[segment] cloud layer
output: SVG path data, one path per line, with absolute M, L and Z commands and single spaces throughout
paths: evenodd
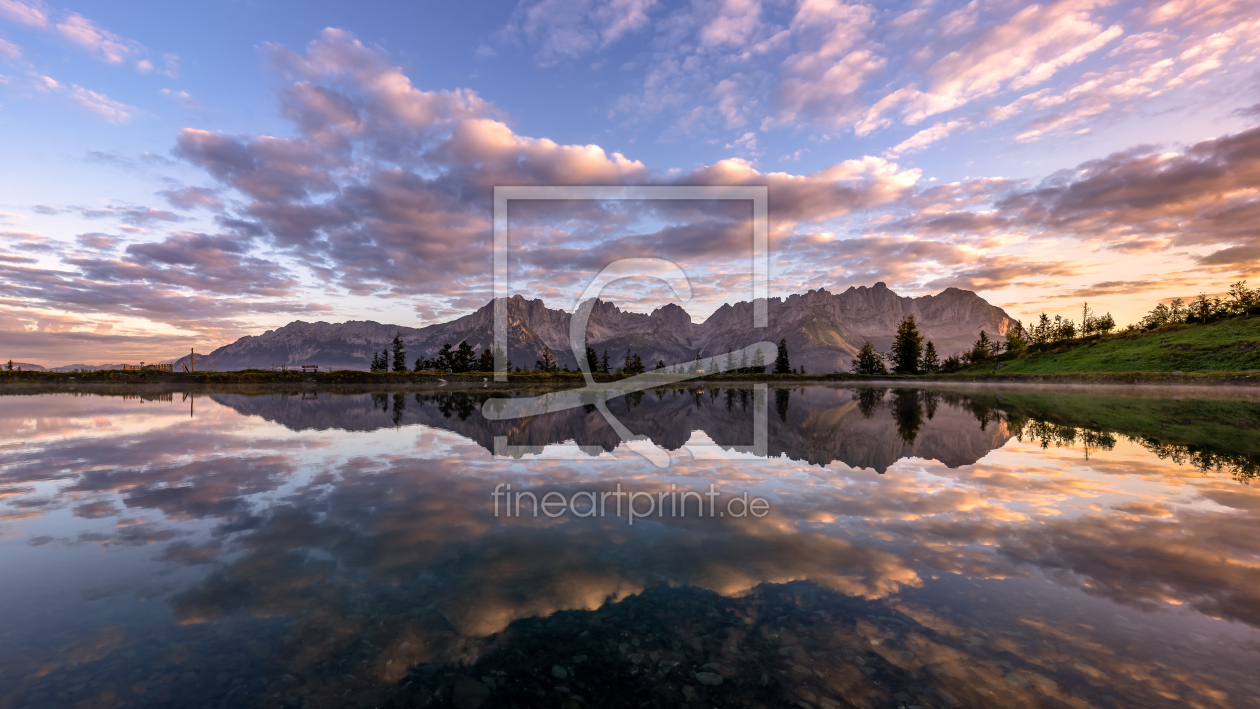
M 604 55 L 637 40 L 651 51 L 626 65 L 636 87 L 610 109 L 611 120 L 634 123 L 673 115 L 661 136 L 668 140 L 725 134 L 726 157 L 678 169 L 600 147 L 524 134 L 506 111 L 470 88 L 432 90 L 416 85 L 394 57 L 343 29 L 327 28 L 300 51 L 270 43 L 262 48 L 286 129 L 270 136 L 187 126 L 172 137 L 171 154 L 180 169 L 201 174 L 198 185 L 169 179 L 155 194 L 166 206 L 107 201 L 89 206 L 36 205 L 35 215 L 93 221 L 58 239 L 16 241 L 0 254 L 0 295 L 11 308 L 0 328 L 27 343 L 67 330 L 115 337 L 166 332 L 182 351 L 189 338 L 222 342 L 299 316 L 448 319 L 481 306 L 490 298 L 491 193 L 496 185 L 768 185 L 775 293 L 885 282 L 909 295 L 953 286 L 974 289 L 1026 319 L 1038 308 L 1077 307 L 1076 298 L 1188 295 L 1257 273 L 1257 129 L 1187 145 L 1131 146 L 1040 179 L 977 176 L 942 185 L 908 162 L 949 141 L 1001 129 L 1014 144 L 1057 135 L 1167 94 L 1208 86 L 1255 53 L 1251 19 L 1235 2 L 1212 3 L 1191 14 L 1174 4 L 1140 10 L 1076 0 L 1022 7 L 934 6 L 895 13 L 819 0 L 772 6 L 749 0 L 698 3 L 683 11 L 648 2 L 522 4 L 500 40 L 522 46 L 547 67 Z M 744 205 L 647 203 L 512 205 L 512 289 L 563 306 L 610 260 L 655 255 L 677 261 L 692 276 L 695 298 L 687 310 L 701 315 L 747 295 L 750 214 Z M 35 3 L 2 0 L 0 15 L 19 26 L 54 33 L 105 64 L 137 61 L 154 70 L 145 48 L 72 13 Z M 795 172 L 763 166 L 758 147 L 789 129 L 801 131 L 803 145 L 825 146 L 839 135 L 899 136 L 875 155 L 856 152 Z M 40 74 L 31 86 L 66 97 L 113 124 L 130 122 L 143 112 L 94 91 Z M 632 308 L 659 305 L 661 294 L 647 285 L 624 285 L 612 298 Z M 1133 319 L 1148 304 L 1116 302 L 1117 316 Z M 148 156 L 110 163 L 125 167 L 176 163 Z M 167 89 L 166 96 L 193 107 L 189 93 Z M 22 48 L 7 42 L 0 51 L 21 62 Z M 178 57 L 162 58 L 172 72 Z

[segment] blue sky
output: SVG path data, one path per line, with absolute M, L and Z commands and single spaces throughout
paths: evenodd
M 7 358 L 49 364 L 155 359 L 215 346 L 298 319 L 368 319 L 416 326 L 468 313 L 489 300 L 489 192 L 495 184 L 768 184 L 771 196 L 773 294 L 885 282 L 908 296 L 964 286 L 1026 320 L 1039 311 L 1074 313 L 1085 298 L 1128 323 L 1160 299 L 1217 291 L 1258 271 L 1257 225 L 1260 2 L 908 2 L 875 6 L 824 1 L 722 0 L 689 2 L 549 0 L 458 5 L 443 3 L 121 3 L 76 5 L 0 0 L 0 334 Z M 721 303 L 747 298 L 747 260 L 734 257 L 749 232 L 742 212 L 712 206 L 676 209 L 646 204 L 524 211 L 514 224 L 513 287 L 522 294 L 563 306 L 607 259 L 650 254 L 674 258 L 693 275 L 696 296 L 686 308 L 701 319 Z M 662 291 L 628 283 L 608 297 L 643 311 L 664 302 Z

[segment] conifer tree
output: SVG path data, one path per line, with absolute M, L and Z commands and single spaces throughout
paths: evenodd
M 773 374 L 787 374 L 792 373 L 792 368 L 790 364 L 786 339 L 782 338 L 778 344 L 776 357 Z
M 405 348 L 401 340 L 401 334 L 397 332 L 392 344 L 393 372 L 407 372 Z
M 498 371 L 501 369 L 506 373 L 511 372 L 513 367 L 511 361 L 507 358 L 506 353 L 502 347 L 496 345 L 494 352 L 494 359 L 493 361 L 494 367 L 493 371 Z
M 853 362 L 852 369 L 853 373 L 865 375 L 878 375 L 887 373 L 883 358 L 874 348 L 869 339 L 864 345 Z
M 922 357 L 919 366 L 919 370 L 923 373 L 931 374 L 940 370 L 940 363 L 936 349 L 932 341 L 928 341 L 924 348 Z
M 1026 343 L 1020 329 L 1012 329 L 1005 335 L 1005 350 L 1008 352 L 1018 352 L 1024 349 Z
M 434 368 L 441 370 L 450 369 L 453 371 L 454 359 L 455 355 L 453 351 L 450 343 L 445 343 L 435 356 L 431 363 Z
M 534 368 L 536 372 L 551 373 L 558 371 L 555 359 L 549 347 L 545 345 L 541 360 L 537 360 Z
M 920 360 L 922 356 L 922 336 L 918 331 L 914 316 L 909 314 L 898 325 L 890 357 L 894 374 L 918 374 Z
M 765 374 L 765 358 L 759 346 L 755 351 L 751 362 L 751 366 L 755 373 Z
M 972 349 L 968 355 L 968 359 L 972 364 L 986 360 L 994 354 L 992 342 L 985 331 L 981 330 L 977 341 L 973 345 Z

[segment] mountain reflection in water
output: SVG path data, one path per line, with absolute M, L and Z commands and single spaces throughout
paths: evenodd
M 522 448 L 572 444 L 623 453 L 600 413 L 583 407 L 520 420 L 488 421 L 478 412 L 489 394 L 199 395 L 194 418 L 183 401 L 64 395 L 0 397 L 0 557 L 7 579 L 0 587 L 0 707 L 182 707 L 563 706 L 763 706 L 1248 706 L 1260 696 L 1252 678 L 1260 635 L 1260 541 L 1255 533 L 1260 497 L 1248 480 L 1256 458 L 1247 434 L 1260 412 L 1254 401 L 800 387 L 768 390 L 768 458 L 690 459 L 684 446 L 701 439 L 725 448 L 749 443 L 755 392 L 745 388 L 651 390 L 613 400 L 609 408 L 631 430 L 675 454 L 667 470 L 636 457 L 558 459 L 493 457 L 496 435 Z M 494 517 L 489 494 L 499 482 L 534 491 L 705 489 L 754 493 L 772 502 L 764 519 L 658 517 L 628 527 L 624 518 Z
M 769 455 L 824 466 L 836 461 L 858 468 L 872 468 L 881 473 L 903 457 L 937 460 L 951 467 L 973 464 L 991 450 L 1001 447 L 1011 435 L 996 411 L 965 397 L 946 393 L 911 390 L 858 389 L 852 390 L 827 387 L 775 388 L 770 394 Z M 506 437 L 511 446 L 532 448 L 568 442 L 612 452 L 622 441 L 593 405 L 505 421 L 489 421 L 479 414 L 480 407 L 503 393 L 434 393 L 409 394 L 324 395 L 322 399 L 282 396 L 212 395 L 212 399 L 243 414 L 257 416 L 293 429 L 365 431 L 418 424 L 452 431 L 494 452 L 494 437 Z M 634 433 L 647 436 L 654 444 L 671 451 L 681 449 L 696 432 L 702 432 L 721 447 L 746 446 L 753 438 L 752 408 L 756 392 L 751 388 L 662 388 L 611 399 L 608 409 Z

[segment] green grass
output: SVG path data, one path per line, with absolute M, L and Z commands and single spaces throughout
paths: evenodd
M 993 372 L 1000 363 L 1002 374 L 1031 374 L 1150 372 L 1239 372 L 1260 370 L 1260 318 L 1235 318 L 1207 325 L 1173 325 L 1136 333 L 1123 333 L 1049 346 L 1046 350 L 1004 355 L 988 362 L 967 367 L 962 373 L 973 374 Z

